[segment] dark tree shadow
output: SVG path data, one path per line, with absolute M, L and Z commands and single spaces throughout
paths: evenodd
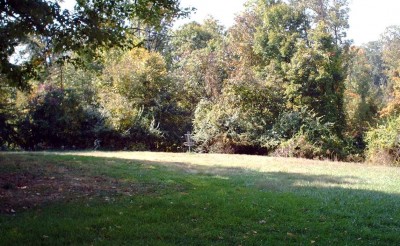
M 368 180 L 361 176 L 352 176 L 348 175 L 338 176 L 283 172 L 264 172 L 243 168 L 235 167 L 207 166 L 181 162 L 162 162 L 133 159 L 96 157 L 87 157 L 108 163 L 110 169 L 117 168 L 121 165 L 132 165 L 136 168 L 128 169 L 126 175 L 130 176 L 129 172 L 135 172 L 143 168 L 150 177 L 153 171 L 161 173 L 166 172 L 164 182 L 168 182 L 172 179 L 176 179 L 185 186 L 187 190 L 171 190 L 171 194 L 190 193 L 195 188 L 214 192 L 227 191 L 213 201 L 204 201 L 204 203 L 215 203 L 218 209 L 232 210 L 233 214 L 239 218 L 247 219 L 237 210 L 238 196 L 243 196 L 239 199 L 247 200 L 239 210 L 249 210 L 248 216 L 255 216 L 257 227 L 262 228 L 261 219 L 265 218 L 265 224 L 275 220 L 284 224 L 278 224 L 270 227 L 265 237 L 268 238 L 268 234 L 281 233 L 293 244 L 309 244 L 311 236 L 319 235 L 318 242 L 326 242 L 322 245 L 362 245 L 369 244 L 394 245 L 400 241 L 400 188 L 398 193 L 391 193 L 374 190 Z M 264 196 L 270 199 L 261 204 L 256 196 Z M 293 237 L 286 232 L 302 235 L 303 239 Z M 219 216 L 217 212 L 209 216 Z M 71 160 L 73 157 L 82 158 L 82 156 L 71 156 Z M 96 164 L 89 168 L 96 169 Z M 219 218 L 222 225 L 224 218 Z M 196 180 L 202 182 L 186 182 Z M 205 199 L 203 196 L 195 199 Z M 146 169 L 153 166 L 155 169 Z M 231 198 L 235 201 L 230 204 Z

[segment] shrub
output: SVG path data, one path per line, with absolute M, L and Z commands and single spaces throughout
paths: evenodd
M 317 117 L 316 114 L 303 108 L 302 110 L 295 112 L 286 112 L 281 114 L 271 131 L 270 137 L 268 141 L 263 144 L 271 146 L 275 145 L 275 149 L 272 154 L 273 156 L 293 157 L 297 157 L 313 159 L 323 159 L 327 158 L 332 159 L 344 159 L 347 154 L 347 149 L 345 141 L 335 134 L 332 123 L 321 123 L 321 117 Z
M 101 116 L 95 108 L 82 104 L 80 99 L 77 95 L 74 90 L 64 90 L 48 86 L 44 86 L 40 92 L 30 100 L 25 117 L 19 123 L 19 132 L 21 141 L 20 144 L 24 149 L 38 149 L 81 148 L 93 148 L 93 143 L 96 138 L 96 134 L 95 130 L 102 124 Z
M 201 100 L 197 106 L 195 113 L 194 126 L 194 139 L 198 144 L 198 151 L 202 152 L 225 153 L 233 153 L 231 146 L 234 142 L 238 142 L 238 135 L 241 132 L 237 113 L 228 111 L 228 109 L 219 104 L 214 104 L 213 102 L 205 100 Z
M 367 132 L 365 139 L 367 143 L 367 150 L 366 152 L 367 160 L 374 163 L 393 164 L 398 165 L 400 162 L 400 116 L 389 118 L 386 122 Z
M 319 147 L 314 145 L 307 140 L 306 136 L 300 134 L 290 139 L 283 142 L 278 146 L 272 154 L 272 156 L 285 157 L 293 157 L 313 159 L 314 158 L 320 154 L 321 150 Z
M 267 154 L 267 149 L 259 144 L 258 137 L 262 136 L 256 133 L 260 131 L 259 127 L 255 127 L 256 122 L 239 108 L 235 108 L 225 103 L 216 103 L 205 100 L 201 100 L 196 109 L 194 122 L 194 131 L 195 129 L 194 139 L 198 145 L 198 151 L 202 152 L 223 153 L 252 154 Z

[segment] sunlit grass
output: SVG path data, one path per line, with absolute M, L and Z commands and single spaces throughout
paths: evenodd
M 225 169 L 230 168 L 232 173 L 236 167 L 238 172 L 245 170 L 255 171 L 261 173 L 269 173 L 273 172 L 278 173 L 316 175 L 323 175 L 335 177 L 341 177 L 342 182 L 336 183 L 318 182 L 318 180 L 298 182 L 296 186 L 309 186 L 338 187 L 356 189 L 364 189 L 400 194 L 400 168 L 369 164 L 321 161 L 292 158 L 283 158 L 260 156 L 238 155 L 212 154 L 167 153 L 149 152 L 100 152 L 94 151 L 91 152 L 59 153 L 63 155 L 75 155 L 99 157 L 118 158 L 130 160 L 138 160 L 154 162 L 158 162 L 162 165 L 169 166 L 176 164 L 190 172 L 204 172 L 208 173 L 217 172 L 219 168 Z
M 128 184 L 135 189 L 130 194 L 105 192 L 78 199 L 60 200 L 23 211 L 17 211 L 14 215 L 6 214 L 0 215 L 0 241 L 7 245 L 103 244 L 110 245 L 274 245 L 290 244 L 299 245 L 394 245 L 400 241 L 400 173 L 398 168 L 358 164 L 276 158 L 258 156 L 154 153 L 148 152 L 76 152 L 78 153 L 0 154 L 0 173 L 37 172 L 41 167 L 62 166 L 69 174 L 87 177 L 105 177 L 120 182 L 121 188 Z M 53 169 L 46 168 L 43 173 L 50 176 Z

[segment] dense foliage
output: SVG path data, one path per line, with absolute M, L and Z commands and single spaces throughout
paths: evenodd
M 0 33 L 6 33 L 0 44 L 1 63 L 0 146 L 10 149 L 85 149 L 90 148 L 144 150 L 183 151 L 183 135 L 191 130 L 199 152 L 264 154 L 310 158 L 350 160 L 376 159 L 384 153 L 390 162 L 398 161 L 398 117 L 400 101 L 400 27 L 389 27 L 380 40 L 359 47 L 353 46 L 346 36 L 349 9 L 347 0 L 284 1 L 276 0 L 263 0 L 249 1 L 242 13 L 237 16 L 234 25 L 227 30 L 211 17 L 202 23 L 192 22 L 175 29 L 171 28 L 174 18 L 188 14 L 176 1 L 78 1 L 74 10 L 62 10 L 56 1 L 7 1 L 1 1 Z
M 177 0 L 142 0 L 138 1 L 122 0 L 77 0 L 73 11 L 61 8 L 59 1 L 43 0 L 1 0 L 0 5 L 0 32 L 1 36 L 0 43 L 0 73 L 6 77 L 9 83 L 23 89 L 29 86 L 27 82 L 29 78 L 37 77 L 43 66 L 48 66 L 55 62 L 61 62 L 66 59 L 70 59 L 70 52 L 94 56 L 96 48 L 102 48 L 132 46 L 129 37 L 140 35 L 141 28 L 147 26 L 158 28 L 163 21 L 170 21 L 175 17 L 185 15 L 185 10 L 181 10 Z M 28 56 L 16 64 L 9 59 L 13 54 L 24 49 L 31 49 L 26 52 Z M 135 27 L 129 23 L 137 23 Z

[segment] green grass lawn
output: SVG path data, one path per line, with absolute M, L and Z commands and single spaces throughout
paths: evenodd
M 78 152 L 72 153 L 0 153 L 0 245 L 221 245 L 397 245 L 400 241 L 400 168 L 346 163 L 341 163 L 249 156 L 151 153 L 147 152 Z

